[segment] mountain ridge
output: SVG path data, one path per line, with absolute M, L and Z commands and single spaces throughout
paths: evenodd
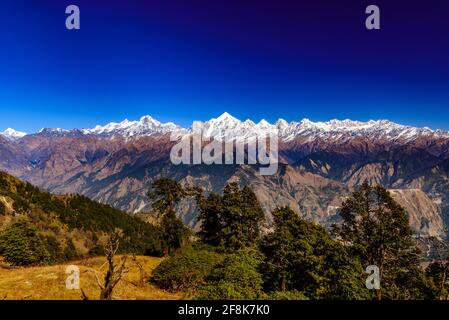
M 280 136 L 285 137 L 279 140 L 279 170 L 274 176 L 263 177 L 258 174 L 258 167 L 250 165 L 174 165 L 170 160 L 170 152 L 175 142 L 170 140 L 170 130 L 181 127 L 165 126 L 153 118 L 143 117 L 138 122 L 127 121 L 123 127 L 117 124 L 105 128 L 97 127 L 95 133 L 86 133 L 80 130 L 49 129 L 14 140 L 0 138 L 0 169 L 51 192 L 59 194 L 79 193 L 98 201 L 131 213 L 150 211 L 147 192 L 155 179 L 165 177 L 171 178 L 186 184 L 200 186 L 208 192 L 221 192 L 226 183 L 235 181 L 253 188 L 262 204 L 269 221 L 271 209 L 279 205 L 288 205 L 298 214 L 314 221 L 326 224 L 335 219 L 339 208 L 346 195 L 364 181 L 382 185 L 388 189 L 405 190 L 396 194 L 404 206 L 408 206 L 414 231 L 419 235 L 445 237 L 449 221 L 449 137 L 447 132 L 399 125 L 384 120 L 361 122 L 343 120 L 314 123 L 309 120 L 290 123 L 279 119 L 274 125 L 262 120 L 257 123 L 250 120 L 242 121 L 226 113 L 204 123 L 204 134 L 219 138 L 226 129 L 232 129 L 238 137 L 279 126 Z M 178 212 L 186 224 L 196 228 L 196 210 L 193 204 L 186 202 Z M 186 129 L 180 129 L 182 134 L 192 134 Z M 417 188 L 422 192 L 406 191 Z
M 215 138 L 219 137 L 224 130 L 235 130 L 237 134 L 248 135 L 248 131 L 267 130 L 278 130 L 281 140 L 290 141 L 297 137 L 320 138 L 339 138 L 339 135 L 346 135 L 350 137 L 366 135 L 377 139 L 400 140 L 407 142 L 422 137 L 449 138 L 449 131 L 438 129 L 434 130 L 427 127 L 420 128 L 396 123 L 388 120 L 377 120 L 361 121 L 332 119 L 328 121 L 312 121 L 307 118 L 297 121 L 287 121 L 281 118 L 272 124 L 263 119 L 257 123 L 249 119 L 242 121 L 225 112 L 218 117 L 203 122 L 205 129 L 205 136 Z M 38 133 L 28 134 L 9 128 L 0 134 L 10 140 L 18 140 L 27 135 L 44 134 L 65 135 L 74 134 L 95 135 L 108 137 L 118 135 L 127 138 L 137 138 L 159 134 L 164 134 L 172 132 L 179 132 L 183 134 L 188 134 L 192 132 L 192 127 L 184 128 L 172 122 L 163 123 L 146 114 L 136 121 L 130 121 L 126 119 L 119 123 L 111 122 L 105 125 L 99 125 L 89 129 L 76 129 L 68 130 L 60 128 L 43 128 Z

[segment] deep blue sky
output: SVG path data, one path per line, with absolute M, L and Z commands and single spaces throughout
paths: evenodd
M 10 127 L 30 132 L 46 127 L 89 127 L 126 118 L 134 120 L 147 113 L 162 121 L 173 121 L 187 126 L 193 120 L 205 120 L 227 111 L 237 117 L 275 121 L 279 116 L 288 120 L 346 118 L 361 120 L 386 118 L 400 123 L 449 129 L 449 2 L 445 0 L 405 1 L 309 0 L 305 1 L 261 0 L 33 0 L 4 0 L 0 9 L 0 130 Z M 381 31 L 369 31 L 364 28 L 365 6 L 377 3 L 381 9 Z M 70 4 L 78 4 L 81 10 L 81 31 L 65 30 L 65 7 Z

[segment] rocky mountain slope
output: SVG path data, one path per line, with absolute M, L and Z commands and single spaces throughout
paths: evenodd
M 20 178 L 57 193 L 80 193 L 91 198 L 130 212 L 141 212 L 149 209 L 146 193 L 152 181 L 159 177 L 172 177 L 186 184 L 196 184 L 210 191 L 219 192 L 228 181 L 238 181 L 242 184 L 249 184 L 255 191 L 261 201 L 270 221 L 270 210 L 277 205 L 289 205 L 299 214 L 326 224 L 332 222 L 344 198 L 352 189 L 366 180 L 383 185 L 393 190 L 393 194 L 408 210 L 414 230 L 419 235 L 445 237 L 449 218 L 449 132 L 401 125 L 385 120 L 362 122 L 346 120 L 333 120 L 326 122 L 314 122 L 307 120 L 288 122 L 281 119 L 272 125 L 264 120 L 257 123 L 250 120 L 241 121 L 226 113 L 219 117 L 205 122 L 203 128 L 206 136 L 218 139 L 229 129 L 237 138 L 250 137 L 259 133 L 276 130 L 279 134 L 279 170 L 274 176 L 261 176 L 256 165 L 172 165 L 169 155 L 174 142 L 170 141 L 170 132 L 186 135 L 192 132 L 192 128 L 184 128 L 172 123 L 162 123 L 148 116 L 143 117 L 137 121 L 126 121 L 81 130 L 44 129 L 37 133 L 11 139 L 0 136 L 0 168 Z M 180 211 L 186 223 L 195 226 L 195 211 L 193 203 L 184 203 Z

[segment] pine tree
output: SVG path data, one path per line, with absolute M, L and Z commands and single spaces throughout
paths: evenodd
M 174 208 L 186 195 L 184 188 L 176 181 L 171 179 L 165 178 L 161 178 L 153 182 L 151 189 L 148 194 L 150 199 L 153 210 L 157 212 L 159 215 L 163 215 L 169 210 Z
M 419 267 L 419 251 L 413 241 L 412 236 L 412 231 L 409 225 L 408 217 L 404 209 L 394 200 L 386 189 L 381 186 L 373 187 L 366 182 L 343 203 L 340 214 L 343 219 L 342 225 L 335 228 L 339 237 L 350 246 L 354 253 L 361 258 L 363 266 L 374 265 L 379 268 L 381 287 L 377 292 L 377 298 L 382 299 L 383 297 L 393 299 L 408 298 L 420 293 L 412 292 L 410 282 L 417 282 L 415 287 L 422 283 L 422 273 Z
M 167 178 L 163 178 L 155 181 L 152 186 L 151 190 L 148 194 L 151 201 L 152 208 L 156 213 L 160 221 L 160 226 L 162 230 L 163 237 L 168 246 L 168 254 L 172 253 L 173 251 L 182 247 L 188 240 L 190 233 L 190 231 L 176 215 L 176 206 L 187 194 L 186 190 L 176 181 Z
M 198 219 L 201 223 L 201 229 L 199 235 L 204 242 L 213 246 L 219 246 L 221 243 L 221 231 L 224 225 L 223 216 L 223 210 L 222 197 L 214 193 L 211 193 L 207 198 L 203 197 L 198 198 L 198 204 L 199 212 Z
M 362 299 L 368 297 L 369 292 L 365 288 L 360 276 L 363 272 L 359 261 L 351 257 L 343 246 L 332 239 L 323 227 L 305 220 L 300 217 L 288 207 L 276 208 L 272 213 L 274 220 L 274 232 L 267 234 L 263 239 L 261 245 L 261 251 L 267 256 L 261 270 L 265 276 L 265 290 L 276 292 L 298 291 L 304 293 L 308 298 L 317 299 Z
M 264 220 L 264 213 L 256 196 L 252 190 L 248 187 L 240 189 L 237 183 L 230 183 L 224 189 L 222 196 L 211 194 L 206 199 L 202 198 L 199 202 L 200 214 L 198 218 L 201 223 L 201 230 L 199 234 L 206 243 L 213 245 L 220 245 L 225 249 L 230 251 L 237 250 L 254 245 L 260 238 L 260 227 Z

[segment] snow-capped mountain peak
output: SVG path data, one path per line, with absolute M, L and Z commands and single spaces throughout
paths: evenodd
M 418 128 L 410 126 L 402 125 L 386 120 L 353 121 L 348 119 L 342 120 L 333 119 L 325 122 L 314 122 L 306 118 L 298 122 L 292 122 L 288 123 L 283 121 L 277 123 L 282 139 L 287 141 L 299 137 L 306 137 L 310 140 L 320 138 L 332 141 L 337 139 L 343 141 L 362 136 L 374 139 L 378 139 L 410 141 L 420 137 L 434 135 L 449 138 L 449 132 L 445 131 L 434 131 L 428 128 Z
M 262 131 L 273 129 L 277 128 L 263 119 L 257 124 L 251 120 L 248 119 L 243 122 L 226 112 L 217 118 L 212 119 L 203 123 L 203 136 L 210 138 L 222 138 L 226 135 L 228 137 L 233 137 L 241 139 L 246 138 L 253 137 L 257 135 Z
M 215 119 L 211 119 L 210 121 L 216 120 L 214 121 L 219 123 L 226 122 L 240 122 L 240 120 L 236 118 L 227 112 L 222 113 L 220 116 Z
M 152 135 L 158 133 L 165 133 L 182 129 L 175 124 L 171 122 L 166 123 L 162 123 L 147 115 L 142 117 L 137 121 L 130 121 L 127 119 L 119 123 L 112 122 L 103 126 L 98 125 L 92 129 L 86 129 L 80 130 L 85 134 L 110 135 L 120 135 L 124 136 L 128 138 L 133 137 L 147 136 Z
M 21 138 L 28 134 L 24 133 L 26 132 L 22 132 L 12 129 L 13 128 L 8 128 L 2 132 L 0 132 L 0 135 L 7 139 L 8 140 L 16 140 Z
M 327 121 L 319 121 L 315 122 L 305 118 L 299 121 L 293 121 L 289 122 L 283 119 L 279 119 L 273 124 L 264 119 L 256 123 L 249 119 L 242 121 L 224 111 L 219 117 L 211 119 L 202 123 L 202 132 L 204 137 L 217 139 L 231 136 L 239 138 L 249 138 L 278 129 L 279 139 L 286 142 L 297 139 L 305 141 L 311 141 L 318 139 L 340 143 L 359 137 L 364 137 L 374 140 L 380 140 L 404 142 L 412 141 L 420 137 L 449 138 L 449 132 L 442 130 L 433 130 L 426 127 L 420 128 L 398 124 L 387 120 L 354 121 L 348 119 L 342 120 L 334 119 Z M 112 122 L 102 126 L 98 124 L 95 128 L 69 131 L 62 129 L 44 129 L 39 132 L 49 135 L 64 135 L 73 133 L 77 134 L 94 135 L 109 137 L 116 135 L 131 139 L 147 136 L 175 132 L 181 135 L 192 133 L 191 128 L 185 129 L 172 122 L 162 123 L 147 114 L 134 122 L 126 119 L 118 123 Z M 18 139 L 26 134 L 7 128 L 1 135 L 11 139 Z

